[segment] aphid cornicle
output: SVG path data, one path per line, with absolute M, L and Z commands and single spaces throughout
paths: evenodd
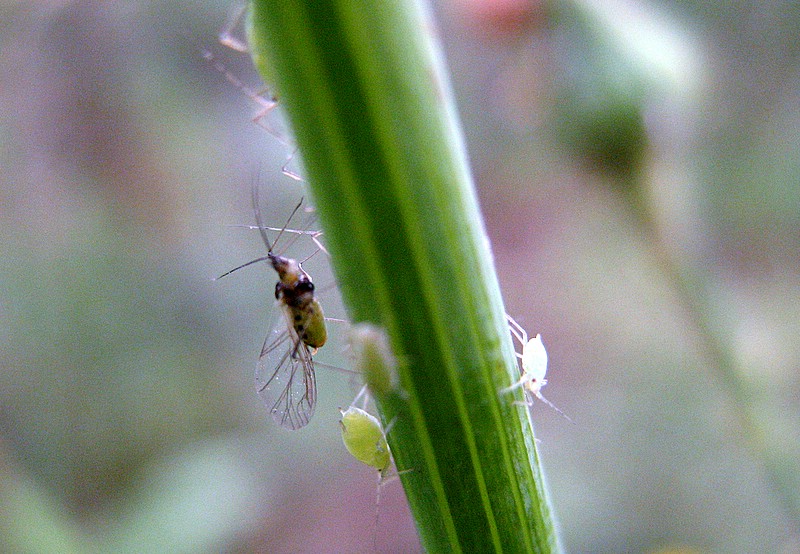
M 326 343 L 327 335 L 323 310 L 314 293 L 314 285 L 310 277 L 297 260 L 273 253 L 275 245 L 287 229 L 289 223 L 302 204 L 302 199 L 294 209 L 274 240 L 270 243 L 261 214 L 256 181 L 252 190 L 253 207 L 257 225 L 263 241 L 267 248 L 267 255 L 250 261 L 227 272 L 219 277 L 223 277 L 237 270 L 262 261 L 269 261 L 279 278 L 275 288 L 275 295 L 279 308 L 273 324 L 263 344 L 256 369 L 255 378 L 257 392 L 269 409 L 272 416 L 282 427 L 294 430 L 305 426 L 313 415 L 316 405 L 316 382 L 312 354 Z

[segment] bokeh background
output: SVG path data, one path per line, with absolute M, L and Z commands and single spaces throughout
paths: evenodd
M 547 396 L 576 421 L 573 426 L 538 402 L 533 417 L 564 544 L 569 552 L 800 552 L 800 494 L 774 475 L 799 475 L 800 445 L 800 92 L 800 10 L 790 0 L 750 4 L 634 0 L 537 3 L 518 0 L 441 0 L 434 5 L 508 311 L 532 333 L 542 333 L 551 358 Z M 318 411 L 308 428 L 292 433 L 276 427 L 253 390 L 252 371 L 270 319 L 274 278 L 268 267 L 255 267 L 214 282 L 211 278 L 264 252 L 256 233 L 233 225 L 252 223 L 250 185 L 259 178 L 266 220 L 281 225 L 303 188 L 280 172 L 289 150 L 251 120 L 257 107 L 202 57 L 204 48 L 252 88 L 259 85 L 246 57 L 216 43 L 231 7 L 218 2 L 105 2 L 85 1 L 0 2 L 0 550 L 8 552 L 370 552 L 412 552 L 420 550 L 399 482 L 385 484 L 375 527 L 376 473 L 349 457 L 340 441 L 337 407 L 348 405 L 358 388 L 346 374 L 320 367 Z M 711 318 L 736 375 L 721 368 L 695 324 L 698 316 Z M 688 304 L 675 279 L 675 267 L 699 277 L 702 306 Z M 315 256 L 307 266 L 317 283 L 333 283 L 323 256 Z M 341 332 L 333 330 L 334 342 L 319 359 L 342 367 Z M 322 296 L 330 315 L 345 316 L 331 288 Z M 295 257 L 314 248 L 299 241 Z

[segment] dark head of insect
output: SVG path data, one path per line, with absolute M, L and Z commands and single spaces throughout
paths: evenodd
M 300 340 L 308 346 L 315 349 L 321 347 L 327 341 L 327 335 L 322 308 L 314 294 L 314 285 L 309 275 L 301 268 L 300 263 L 293 259 L 270 254 L 269 258 L 279 276 L 279 280 L 276 284 L 275 293 L 276 298 L 284 307 L 294 329 Z
M 310 277 L 302 268 L 300 264 L 297 260 L 277 255 L 270 253 L 268 257 L 273 267 L 278 274 L 279 280 L 276 284 L 275 296 L 285 304 L 291 307 L 302 308 L 314 298 L 314 286 Z

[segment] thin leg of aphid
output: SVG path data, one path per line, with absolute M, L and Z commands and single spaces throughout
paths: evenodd
M 299 149 L 295 146 L 291 153 L 288 155 L 287 160 L 281 169 L 283 174 L 290 178 L 300 182 L 305 182 L 301 175 L 289 169 L 289 166 Z M 284 143 L 288 146 L 290 144 Z
M 311 231 L 310 229 L 315 219 L 311 219 L 307 224 L 305 229 L 290 229 L 285 227 L 280 228 L 264 226 L 264 229 L 272 231 L 281 232 L 297 235 L 286 247 L 288 249 L 299 236 L 308 236 L 317 247 L 327 255 L 330 255 L 326 248 L 318 238 L 323 235 L 323 231 L 320 230 L 316 231 Z M 257 228 L 253 226 L 244 226 L 250 228 Z M 301 263 L 305 261 L 307 260 L 302 260 Z
M 220 32 L 218 39 L 221 44 L 239 52 L 246 53 L 249 51 L 246 41 L 238 38 L 233 35 L 238 26 L 239 27 L 243 20 L 248 6 L 246 2 L 243 2 L 239 5 L 234 4 L 232 8 L 229 12 L 228 20 Z
M 275 96 L 271 95 L 268 88 L 265 87 L 256 93 L 257 97 L 262 98 L 262 102 L 256 102 L 263 107 L 251 118 L 252 122 L 262 128 L 283 145 L 289 148 L 292 144 L 291 140 L 286 137 L 283 132 L 275 128 L 270 125 L 268 117 L 273 110 L 279 106 L 278 102 Z M 297 180 L 303 180 L 296 177 L 294 173 L 288 172 L 282 167 L 282 172 Z
M 269 90 L 265 88 L 261 91 L 256 91 L 250 88 L 231 72 L 207 49 L 202 49 L 201 52 L 204 58 L 235 87 L 244 93 L 246 97 L 259 107 L 258 113 L 251 120 L 264 129 L 283 144 L 288 145 L 286 140 L 281 133 L 269 126 L 267 122 L 267 117 L 271 111 L 278 106 L 277 100 L 269 94 Z
M 509 328 L 513 336 L 519 341 L 523 348 L 528 342 L 528 337 L 527 333 L 510 315 L 506 314 L 507 321 L 511 324 Z
M 366 411 L 368 401 L 369 397 L 366 384 L 365 386 L 364 384 L 354 399 L 351 404 L 359 408 Z M 361 401 L 361 405 L 357 406 L 357 402 Z
M 377 535 L 379 527 L 380 503 L 382 491 L 383 487 L 392 482 L 399 479 L 400 475 L 412 472 L 414 468 L 410 468 L 405 470 L 399 471 L 395 470 L 392 474 L 388 474 L 388 470 L 380 471 L 378 473 L 378 480 L 376 496 L 376 510 L 374 524 L 373 551 L 378 553 L 377 542 Z M 396 420 L 396 418 L 387 426 L 385 436 L 389 431 L 391 426 Z
M 376 495 L 375 516 L 374 520 L 373 541 L 373 551 L 378 552 L 377 538 L 379 526 L 380 504 L 381 494 L 384 483 L 384 478 L 383 474 L 380 470 L 378 473 L 378 479 Z
M 308 236 L 317 247 L 320 250 L 329 256 L 330 254 L 326 247 L 324 245 L 318 238 L 324 235 L 323 231 L 315 231 L 274 227 L 266 226 L 265 229 L 271 231 L 278 232 L 282 230 L 287 234 L 291 234 Z M 258 229 L 258 227 L 254 225 L 238 224 L 225 224 L 229 227 L 239 227 L 249 229 Z
M 271 94 L 268 87 L 264 87 L 260 90 L 254 90 L 249 87 L 232 73 L 206 49 L 202 50 L 203 57 L 235 87 L 244 93 L 246 97 L 260 108 L 252 118 L 253 123 L 262 128 L 282 144 L 291 150 L 285 162 L 281 168 L 282 173 L 293 180 L 305 182 L 301 175 L 289 168 L 298 150 L 294 142 L 279 130 L 270 125 L 269 116 L 279 105 L 276 97 Z M 232 38 L 228 38 L 234 43 L 222 42 L 227 46 L 237 49 L 233 44 L 243 44 Z
M 304 198 L 302 197 L 291 213 L 287 220 L 287 224 L 281 230 L 276 237 L 275 240 L 270 243 L 266 231 L 266 227 L 263 222 L 263 218 L 261 212 L 259 198 L 258 175 L 253 184 L 251 192 L 253 207 L 257 225 L 263 241 L 270 253 L 274 246 L 285 231 L 288 223 L 299 209 L 303 202 Z
M 258 113 L 253 118 L 253 122 L 263 128 L 281 143 L 292 149 L 281 169 L 282 173 L 293 180 L 304 182 L 302 176 L 288 167 L 297 153 L 297 147 L 291 139 L 269 125 L 267 116 L 278 106 L 277 98 L 270 94 L 267 88 L 258 92 L 253 91 L 232 74 L 219 62 L 213 59 L 210 52 L 204 52 L 204 56 L 212 62 L 215 68 L 219 71 L 235 86 L 241 90 L 255 103 L 261 107 Z M 239 52 L 246 53 L 250 50 L 245 40 L 235 37 L 236 28 L 241 27 L 244 20 L 247 8 L 247 3 L 242 3 L 231 10 L 225 25 L 220 32 L 218 39 L 221 44 Z
M 305 258 L 301 260 L 299 260 L 299 262 L 301 265 L 309 260 L 322 250 L 318 249 Z M 296 239 L 297 238 L 293 239 L 296 240 Z
M 524 328 L 515 321 L 510 315 L 506 314 L 507 321 L 509 322 L 509 329 L 512 334 L 520 344 L 523 350 L 528 343 L 528 335 Z M 531 382 L 533 376 L 527 373 L 523 367 L 522 370 L 522 374 L 519 380 L 509 387 L 505 388 L 500 391 L 502 393 L 510 392 L 526 385 Z M 515 356 L 522 361 L 523 357 L 521 353 L 515 351 Z M 516 400 L 515 404 L 519 404 L 520 402 Z
M 314 222 L 313 217 L 307 224 L 304 229 L 302 229 L 298 232 L 293 233 L 294 235 L 290 241 L 285 246 L 284 250 L 288 250 L 300 237 L 304 235 L 309 236 L 318 248 L 319 249 L 298 263 L 302 264 L 322 250 L 329 255 L 327 251 L 316 238 L 322 231 L 314 232 L 310 232 L 309 230 Z M 284 228 L 284 232 L 290 232 Z
M 284 229 L 284 232 L 294 234 L 298 236 L 304 235 L 309 237 L 316 247 L 330 257 L 330 254 L 327 249 L 319 239 L 319 237 L 323 235 L 322 231 L 297 230 L 293 229 Z M 277 231 L 281 230 L 277 228 L 267 227 L 268 230 Z M 311 223 L 309 223 L 310 228 Z
M 285 133 L 270 124 L 270 115 L 279 105 L 276 97 L 270 93 L 269 87 L 263 87 L 255 90 L 247 85 L 226 68 L 224 64 L 220 61 L 207 49 L 200 49 L 203 57 L 235 87 L 241 91 L 246 97 L 258 107 L 256 114 L 251 118 L 252 122 L 263 129 L 287 148 L 293 148 L 296 152 L 296 147 L 291 139 L 287 137 Z M 302 181 L 301 177 L 286 167 L 294 156 L 294 150 L 282 169 L 282 172 L 293 179 Z
M 263 225 L 263 219 L 261 214 L 258 189 L 258 177 L 253 185 L 252 194 L 252 199 L 254 211 L 257 222 L 257 227 L 269 251 L 271 251 L 273 247 L 284 233 L 295 235 L 286 245 L 284 249 L 288 250 L 300 236 L 306 235 L 311 237 L 312 240 L 319 249 L 303 260 L 300 261 L 301 264 L 308 260 L 321 249 L 327 256 L 329 253 L 317 237 L 321 235 L 321 231 L 310 233 L 309 229 L 313 221 L 309 221 L 306 229 L 294 230 L 296 229 L 288 229 L 286 225 L 280 229 Z M 266 230 L 279 231 L 275 239 L 271 244 L 266 235 Z M 288 217 L 287 224 L 292 219 L 304 201 L 304 196 Z
M 312 240 L 317 246 L 319 249 L 323 251 L 326 255 L 330 256 L 330 255 L 326 248 L 318 238 L 320 235 L 321 237 L 322 232 L 321 231 L 314 234 L 310 235 Z
M 502 389 L 500 391 L 501 394 L 505 394 L 513 391 L 524 386 L 531 381 L 530 377 L 525 373 L 519 380 L 510 386 Z

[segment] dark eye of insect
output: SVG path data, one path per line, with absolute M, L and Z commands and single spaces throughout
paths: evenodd
M 310 282 L 303 282 L 298 284 L 296 288 L 297 292 L 313 292 L 315 287 L 313 283 L 309 281 Z

